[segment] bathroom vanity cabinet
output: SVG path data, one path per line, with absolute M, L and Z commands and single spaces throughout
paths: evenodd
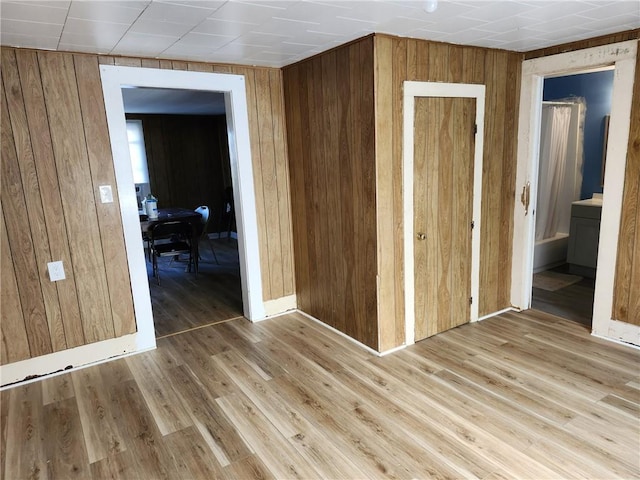
M 567 257 L 571 273 L 587 277 L 594 278 L 596 270 L 602 206 L 602 199 L 589 199 L 574 202 L 572 203 L 570 229 Z

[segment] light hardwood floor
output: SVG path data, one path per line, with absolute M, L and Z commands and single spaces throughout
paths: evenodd
M 205 479 L 294 478 L 454 478 L 507 479 L 578 478 L 599 479 L 640 477 L 640 405 L 639 350 L 593 338 L 582 325 L 535 311 L 508 314 L 448 331 L 380 359 L 296 313 L 254 324 L 239 319 L 160 339 L 157 350 L 2 391 L 2 471 L 6 479 L 39 478 Z
M 211 250 L 206 241 L 201 241 L 200 246 L 201 258 L 197 277 L 193 272 L 186 272 L 186 260 L 170 262 L 170 258 L 158 259 L 160 280 L 160 286 L 152 275 L 151 263 L 147 261 L 147 267 L 156 337 L 160 337 L 243 316 L 243 312 L 237 241 L 233 239 L 222 238 L 210 240 L 220 263 L 215 263 Z

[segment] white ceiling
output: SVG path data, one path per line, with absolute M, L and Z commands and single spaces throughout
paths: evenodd
M 640 0 L 439 0 L 437 11 L 428 14 L 424 9 L 425 0 L 157 0 L 100 1 L 95 0 L 0 0 L 0 41 L 3 45 L 65 51 L 178 59 L 211 62 L 282 67 L 373 32 L 461 44 L 521 51 L 526 51 L 640 27 Z

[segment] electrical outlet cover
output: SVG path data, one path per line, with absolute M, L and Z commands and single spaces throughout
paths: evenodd
M 101 202 L 104 203 L 112 203 L 113 201 L 113 196 L 112 189 L 110 185 L 101 185 L 99 187 Z
M 52 262 L 47 263 L 50 280 L 53 282 L 66 279 L 66 278 L 62 261 L 56 261 Z

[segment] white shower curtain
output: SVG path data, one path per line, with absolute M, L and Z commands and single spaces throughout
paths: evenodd
M 558 231 L 559 217 L 559 208 L 558 199 L 565 184 L 564 180 L 566 165 L 567 149 L 571 116 L 571 106 L 559 105 L 543 105 L 542 114 L 542 123 L 540 145 L 540 160 L 538 186 L 538 199 L 536 215 L 536 241 L 554 237 Z

